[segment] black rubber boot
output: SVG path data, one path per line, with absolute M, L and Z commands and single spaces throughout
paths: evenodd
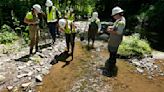
M 36 52 L 39 52 L 39 47 L 38 46 L 34 47 L 36 48 Z
M 32 54 L 33 48 L 30 48 L 29 55 L 32 55 L 33 53 Z

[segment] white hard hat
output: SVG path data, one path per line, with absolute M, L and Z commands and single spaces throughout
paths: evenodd
M 41 13 L 41 6 L 39 4 L 35 4 L 34 6 L 33 4 L 33 7 L 36 11 L 37 9 L 37 12 Z
M 53 4 L 51 0 L 47 0 L 45 5 L 48 7 L 54 6 L 53 5 Z
M 98 12 L 93 12 L 92 17 L 97 18 L 98 16 Z
M 113 8 L 112 11 L 112 16 L 113 16 L 124 11 L 124 10 L 121 9 L 121 8 L 117 6 Z
M 64 19 L 59 19 L 59 22 L 58 23 L 61 28 L 64 28 L 66 25 L 66 20 Z

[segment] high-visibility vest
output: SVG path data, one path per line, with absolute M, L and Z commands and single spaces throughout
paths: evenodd
M 34 15 L 33 16 L 32 11 L 29 12 L 28 11 L 25 17 L 27 19 L 32 21 L 39 22 L 38 15 Z
M 68 19 L 72 21 L 73 23 L 74 19 L 74 15 L 72 14 L 68 16 Z
M 47 20 L 47 22 L 56 22 L 57 21 L 56 16 L 56 10 L 55 6 L 52 6 L 51 12 L 50 10 L 49 12 L 49 7 L 46 8 Z
M 71 29 L 70 25 L 71 27 L 72 25 L 69 24 L 74 23 L 72 22 L 68 20 L 67 19 L 67 23 L 65 29 L 65 33 L 67 34 L 76 33 L 75 29 L 76 28 L 72 27 L 72 31 Z M 68 23 L 68 21 L 69 21 L 69 22 Z
M 32 12 L 27 12 L 26 16 L 24 17 L 30 20 L 34 19 L 33 18 L 33 16 Z

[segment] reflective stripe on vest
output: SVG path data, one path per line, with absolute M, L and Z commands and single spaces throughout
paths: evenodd
M 56 18 L 56 10 L 54 6 L 52 6 L 52 8 L 50 12 L 49 11 L 49 7 L 46 8 L 47 18 L 47 22 L 55 22 Z

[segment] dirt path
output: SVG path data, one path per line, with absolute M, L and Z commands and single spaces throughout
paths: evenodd
M 73 61 L 68 65 L 63 68 L 61 67 L 65 64 L 64 62 L 60 62 L 54 65 L 51 70 L 49 74 L 45 77 L 43 81 L 43 85 L 39 86 L 36 87 L 37 92 L 77 92 L 77 90 L 75 91 L 69 89 L 75 88 L 73 89 L 75 90 L 78 86 L 78 92 L 163 92 L 164 86 L 164 78 L 163 76 L 155 77 L 155 78 L 151 80 L 147 78 L 147 76 L 139 74 L 136 73 L 134 67 L 127 62 L 124 62 L 124 60 L 119 59 L 117 63 L 118 69 L 117 77 L 113 77 L 113 78 L 106 77 L 98 73 L 94 67 L 98 67 L 102 66 L 103 62 L 98 62 L 95 60 L 97 56 L 96 56 L 95 52 L 88 52 L 83 49 L 80 43 L 76 43 L 75 53 L 75 57 Z M 107 58 L 108 58 L 108 54 L 107 50 L 101 50 L 98 55 L 98 56 L 103 58 L 103 61 Z M 94 85 L 94 83 L 98 85 L 99 87 L 99 91 L 98 91 L 93 90 L 97 88 L 98 87 Z M 89 87 L 87 86 L 92 86 L 92 90 L 86 90 L 85 88 Z M 90 67 L 85 65 L 90 64 Z M 109 87 L 103 87 L 104 85 L 106 86 L 107 85 Z M 102 86 L 100 86 L 102 85 L 98 83 L 103 83 Z M 91 82 L 92 79 L 95 82 Z M 106 88 L 106 90 L 100 90 L 103 89 Z M 83 76 L 88 76 L 86 77 L 81 77 Z M 97 81 L 95 80 L 100 80 L 101 81 Z
M 81 76 L 83 72 L 80 68 L 83 64 L 86 61 L 82 61 L 82 59 L 86 58 L 87 61 L 87 54 L 84 53 L 83 49 L 80 48 L 82 48 L 79 43 L 77 43 L 75 49 L 75 51 L 74 56 L 75 56 L 74 60 L 70 62 L 70 64 L 66 66 L 63 69 L 63 67 L 65 64 L 65 62 L 58 62 L 57 64 L 53 65 L 52 69 L 51 69 L 49 74 L 45 77 L 43 81 L 43 85 L 41 86 L 39 86 L 35 89 L 37 89 L 37 92 L 64 92 L 69 89 L 70 89 L 71 82 L 72 83 L 74 82 L 77 77 Z

